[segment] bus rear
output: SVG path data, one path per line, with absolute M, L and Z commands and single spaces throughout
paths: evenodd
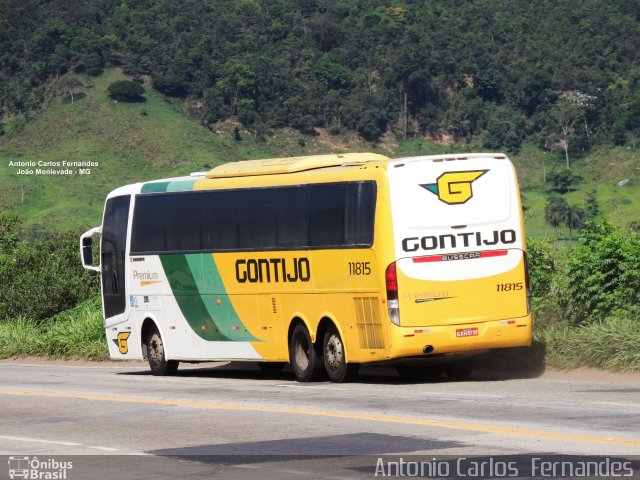
M 529 307 L 525 241 L 522 214 L 516 176 L 513 166 L 507 157 L 501 154 L 467 154 L 403 158 L 392 161 L 388 167 L 388 173 L 396 260 L 387 267 L 386 275 L 389 315 L 396 327 L 392 327 L 392 356 L 397 358 L 427 354 L 463 353 L 503 347 L 525 346 L 530 344 L 532 323 Z

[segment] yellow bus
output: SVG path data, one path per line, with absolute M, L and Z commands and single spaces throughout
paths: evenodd
M 394 159 L 370 152 L 244 161 L 221 165 L 206 173 L 125 186 L 112 191 L 106 199 L 102 225 L 83 234 L 80 243 L 84 267 L 100 272 L 105 328 L 112 359 L 148 359 L 153 375 L 174 374 L 180 362 L 227 361 L 257 361 L 265 371 L 275 371 L 289 363 L 299 382 L 322 378 L 341 383 L 352 376 L 360 364 L 398 362 L 400 373 L 413 367 L 402 362 L 428 360 L 433 370 L 464 378 L 473 366 L 469 355 L 495 348 L 525 346 L 531 343 L 532 320 L 529 307 L 525 244 L 521 206 L 515 172 L 510 160 L 503 154 L 440 155 Z M 92 265 L 92 236 L 100 234 L 99 265 Z

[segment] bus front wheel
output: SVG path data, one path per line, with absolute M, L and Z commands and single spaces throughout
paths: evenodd
M 163 341 L 157 327 L 153 326 L 148 333 L 145 342 L 148 360 L 152 374 L 158 376 L 172 375 L 175 374 L 178 368 L 178 361 L 166 359 L 165 351 Z
M 307 382 L 319 379 L 323 372 L 322 358 L 317 351 L 316 347 L 313 343 L 310 335 L 306 327 L 302 324 L 298 324 L 294 328 L 291 336 L 289 352 L 290 360 L 291 365 L 297 380 L 301 382 Z
M 351 380 L 357 374 L 358 364 L 348 364 L 346 361 L 345 347 L 339 333 L 335 327 L 330 326 L 325 334 L 323 344 L 323 354 L 324 366 L 330 381 L 339 383 Z

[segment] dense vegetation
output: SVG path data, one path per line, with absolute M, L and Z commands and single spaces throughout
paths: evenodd
M 637 346 L 640 333 L 640 237 L 637 233 L 623 233 L 602 219 L 587 223 L 575 248 L 560 247 L 557 243 L 529 240 L 528 243 L 536 336 L 547 352 L 547 365 L 566 367 L 586 366 L 626 370 L 640 370 L 640 351 Z
M 234 116 L 251 128 L 292 126 L 306 132 L 321 126 L 337 131 L 346 127 L 371 140 L 390 130 L 402 139 L 412 135 L 450 136 L 459 140 L 482 134 L 486 148 L 517 150 L 525 137 L 534 135 L 545 148 L 559 149 L 568 160 L 596 143 L 623 143 L 640 128 L 640 60 L 638 56 L 640 2 L 583 0 L 529 2 L 525 0 L 442 1 L 328 0 L 223 0 L 174 2 L 167 0 L 82 0 L 76 1 L 0 0 L 0 103 L 5 116 L 35 111 L 48 99 L 48 82 L 73 71 L 97 75 L 106 67 L 121 66 L 131 76 L 150 75 L 156 89 L 167 95 L 193 100 L 193 113 L 207 124 Z
M 98 277 L 83 269 L 79 262 L 78 245 L 79 232 L 51 234 L 41 238 L 27 240 L 19 217 L 0 205 L 0 322 L 22 317 L 33 321 L 40 322 L 76 305 L 80 302 L 96 294 L 99 284 Z

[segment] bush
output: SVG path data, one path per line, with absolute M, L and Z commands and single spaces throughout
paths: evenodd
M 635 316 L 640 312 L 640 239 L 637 234 L 624 234 L 605 221 L 588 222 L 580 239 L 580 245 L 576 247 L 568 258 L 561 301 L 564 306 L 565 316 L 572 324 L 582 324 L 604 319 L 614 314 L 621 314 Z
M 154 88 L 166 95 L 172 97 L 178 97 L 183 98 L 187 96 L 189 92 L 187 81 L 181 75 L 170 73 L 166 75 L 157 75 L 153 77 L 153 84 Z
M 541 299 L 545 298 L 552 288 L 552 284 L 556 270 L 555 252 L 549 242 L 529 239 L 527 241 L 527 256 L 531 293 L 534 299 Z
M 548 191 L 563 194 L 568 193 L 575 190 L 577 185 L 582 181 L 582 177 L 574 173 L 570 170 L 563 170 L 552 172 L 547 175 L 547 181 L 549 182 Z
M 534 327 L 536 332 L 544 331 L 548 327 L 556 324 L 562 317 L 562 309 L 557 300 L 563 271 L 563 254 L 551 241 L 527 239 L 527 255 L 529 274 L 529 283 L 531 291 L 531 306 L 534 319 Z
M 99 276 L 82 268 L 79 255 L 79 233 L 54 234 L 48 238 L 37 239 L 29 241 L 20 239 L 20 222 L 17 216 L 5 212 L 0 214 L 0 284 L 2 288 L 0 299 L 0 321 L 22 316 L 37 321 L 43 320 L 72 307 L 96 293 L 99 287 Z
M 146 100 L 143 96 L 145 92 L 144 87 L 134 81 L 122 80 L 110 84 L 107 89 L 110 97 L 114 100 L 126 102 L 140 102 Z

